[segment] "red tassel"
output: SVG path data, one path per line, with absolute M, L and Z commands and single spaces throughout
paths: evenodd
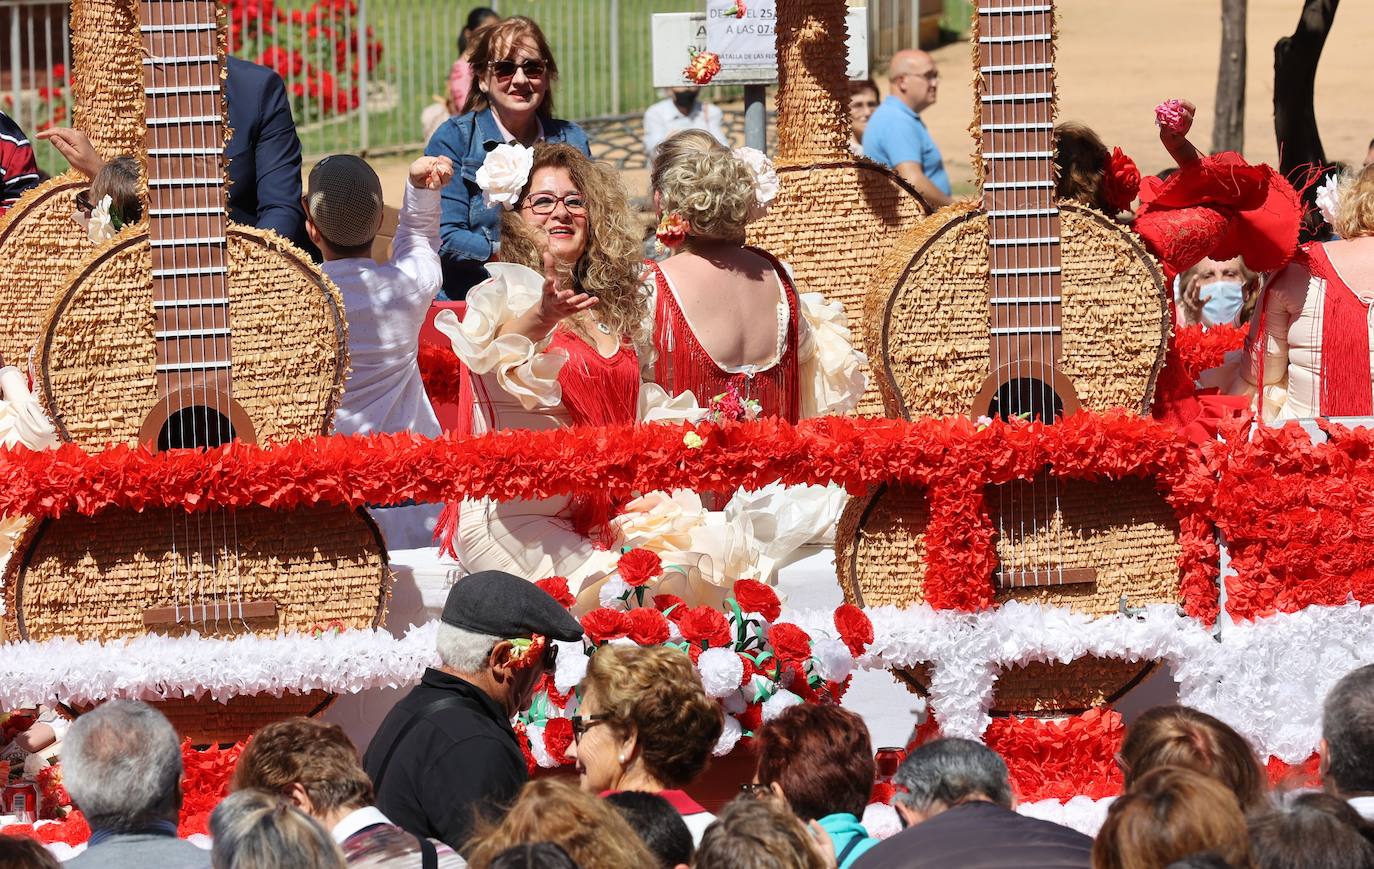
M 1311 272 L 1326 281 L 1322 319 L 1321 388 L 1319 411 L 1323 416 L 1369 416 L 1374 409 L 1374 395 L 1371 391 L 1369 309 L 1340 278 L 1321 244 L 1312 244 L 1304 251 Z
M 459 524 L 460 512 L 460 502 L 452 501 L 446 503 L 437 521 L 433 538 L 439 545 L 440 556 L 449 556 L 457 561 L 458 555 L 454 543 Z

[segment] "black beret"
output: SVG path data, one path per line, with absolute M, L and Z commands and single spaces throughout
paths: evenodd
M 469 575 L 459 580 L 450 588 L 441 618 L 444 623 L 472 632 L 506 639 L 525 638 L 537 633 L 555 640 L 572 642 L 582 638 L 583 630 L 578 621 L 551 596 L 530 581 L 502 571 L 488 570 Z

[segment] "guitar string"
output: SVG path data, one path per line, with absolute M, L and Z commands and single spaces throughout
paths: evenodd
M 994 329 L 991 344 L 993 389 L 990 409 L 999 417 L 1005 417 L 1007 407 L 999 398 L 1001 374 L 1008 361 L 1005 351 L 1006 343 L 1009 339 L 1004 329 L 1002 310 L 1008 306 L 999 301 L 999 283 L 1004 286 L 1010 283 L 1010 276 L 1005 274 L 1005 259 L 1000 248 L 990 245 L 990 261 L 993 268 L 990 285 Z M 1003 582 L 1007 576 L 1007 561 L 1000 556 L 1007 553 L 1008 538 L 1007 531 L 1007 487 L 998 484 L 998 543 L 1000 550 L 997 567 Z M 995 66 L 1002 50 L 994 47 L 999 43 L 985 42 L 980 39 L 978 48 L 982 66 Z M 993 26 L 997 16 L 982 13 L 980 19 L 980 36 L 990 37 L 1001 34 L 1001 28 Z M 1007 196 L 1009 188 L 985 190 L 989 210 L 996 211 Z M 993 101 L 980 106 L 980 116 L 996 123 L 1000 111 Z M 989 95 L 989 83 L 1005 74 L 995 72 L 983 73 L 980 69 L 981 95 Z M 983 180 L 999 180 L 999 175 L 992 160 L 983 159 Z M 993 142 L 1004 135 L 995 128 L 991 133 Z M 990 217 L 988 221 L 989 240 L 993 237 L 992 228 L 995 221 Z M 980 138 L 980 145 L 988 140 L 987 136 Z
M 226 76 L 221 76 L 221 63 L 227 74 L 227 32 L 222 32 L 217 7 L 215 7 L 213 20 L 217 27 L 213 32 L 216 57 L 220 58 L 211 74 L 215 87 L 215 113 L 228 113 L 225 89 Z M 245 631 L 249 628 L 243 616 L 243 604 L 240 543 L 236 508 L 230 506 L 227 510 L 233 537 L 232 556 L 233 588 L 238 607 L 239 621 Z M 224 325 L 228 334 L 225 339 L 226 358 L 231 364 L 228 377 L 227 398 L 230 412 L 234 409 L 233 345 L 231 311 L 232 306 L 226 305 L 224 311 Z M 222 182 L 216 196 L 216 207 L 219 211 L 218 219 L 223 229 L 222 251 L 227 267 L 231 261 L 228 240 L 229 216 L 226 191 Z M 222 178 L 226 168 L 224 148 L 226 140 L 225 131 L 222 124 L 210 146 L 220 149 L 213 163 L 216 174 Z M 226 270 L 224 281 L 224 298 L 229 299 L 229 282 Z M 245 18 L 240 33 L 248 33 L 245 5 L 243 14 Z M 225 54 L 220 54 L 221 34 L 225 39 Z M 232 624 L 232 602 L 229 606 L 229 620 Z
M 1027 214 L 1023 219 L 1027 236 L 1034 239 L 1031 243 L 1035 272 L 1025 284 L 1038 299 L 1028 308 L 1034 311 L 1036 317 L 1030 318 L 1031 338 L 1036 348 L 1030 375 L 1029 402 L 1033 418 L 1038 413 L 1041 424 L 1050 422 L 1047 402 L 1050 385 L 1043 382 L 1049 373 L 1046 363 L 1047 312 L 1043 300 L 1045 255 L 1043 217 Z M 1038 472 L 1031 477 L 1029 508 L 1033 554 L 1032 568 L 1035 585 L 1040 587 L 1045 563 L 1045 539 L 1041 529 L 1040 513 L 1042 482 Z M 1034 127 L 1044 113 L 1044 102 L 1037 97 L 1042 73 L 1033 69 L 1022 74 L 1031 97 L 1026 100 L 1027 123 L 1023 132 L 1021 150 L 1031 152 L 1037 140 L 1038 131 Z M 1024 63 L 1033 66 L 1038 54 L 1031 46 L 1042 45 L 1034 37 L 1039 35 L 1039 28 L 1034 26 L 1038 16 L 1023 8 L 1019 13 L 1027 39 L 1022 51 Z M 1025 178 L 1034 183 L 1043 183 L 1041 158 L 1028 157 L 1023 160 Z M 1038 210 L 1046 199 L 1044 187 L 1035 187 L 1033 196 L 1028 198 Z
M 1063 276 L 1062 217 L 1058 211 L 1057 170 L 1052 156 L 1047 163 L 1051 180 L 1056 182 L 1055 186 L 1047 188 L 1048 193 L 1046 210 L 1054 210 L 1055 214 L 1049 215 L 1046 222 L 1052 239 L 1051 264 L 1057 269 L 1048 282 L 1050 293 L 1058 299 L 1052 310 L 1057 314 L 1056 330 L 1052 335 L 1058 343 L 1058 351 L 1052 355 L 1053 373 L 1057 381 L 1060 355 L 1063 351 Z M 1057 83 L 1054 70 L 1057 60 L 1057 46 L 1053 37 L 1056 19 L 1053 3 L 1044 15 L 1047 33 L 1051 37 L 1044 42 L 1045 63 L 1047 67 L 1044 90 L 1052 95 L 1047 114 L 1051 125 L 1057 118 Z M 1064 566 L 1066 559 L 1063 542 L 1064 521 L 1061 482 L 1057 474 L 1050 474 L 1053 494 L 1052 510 L 1049 514 L 1056 553 L 1055 569 L 1061 586 L 1064 580 Z M 1052 154 L 1056 152 L 1054 135 L 1052 125 L 1045 139 L 1044 150 Z
M 1031 341 L 1026 329 L 1026 314 L 1024 302 L 1017 300 L 1014 326 L 1015 336 L 1016 379 L 1010 392 L 1017 417 L 1021 417 L 1027 410 L 1023 405 L 1027 381 L 1027 357 Z M 1013 481 L 1013 504 L 1018 530 L 1016 553 L 1021 582 L 1025 582 L 1028 559 L 1025 509 L 1027 492 L 1022 481 Z M 1024 16 L 1014 12 L 1003 16 L 1009 21 L 1013 48 L 1011 62 L 1016 63 L 1025 56 L 1025 33 Z M 1012 122 L 1018 132 L 1024 130 L 1029 110 L 1024 99 L 1019 96 L 1010 101 Z M 1022 244 L 1008 245 L 1008 251 L 1015 251 L 1013 268 L 1029 264 L 1030 257 Z M 1024 297 L 1026 284 L 1022 280 L 1025 276 L 1018 273 L 1016 281 L 1016 294 L 1019 300 Z M 1013 239 L 1018 230 L 1020 218 L 1013 216 L 1009 222 Z M 1012 73 L 1013 88 L 1024 84 L 1024 76 Z M 1009 173 L 1014 180 L 1022 174 L 1009 167 Z M 1022 131 L 1020 135 L 1008 138 L 1025 138 Z M 1015 0 L 1002 4 L 1011 5 Z M 1028 191 L 1034 188 L 1021 188 Z

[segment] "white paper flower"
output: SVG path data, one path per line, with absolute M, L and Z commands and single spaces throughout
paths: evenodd
M 116 231 L 111 220 L 110 211 L 112 204 L 112 196 L 107 194 L 96 204 L 86 225 L 88 236 L 91 242 L 95 244 L 100 244 L 112 238 Z
M 824 637 L 812 641 L 812 655 L 816 672 L 822 679 L 832 682 L 841 682 L 852 673 L 854 666 L 854 659 L 843 642 L 832 638 Z
M 1333 172 L 1326 177 L 1318 188 L 1315 197 L 1315 203 L 1322 216 L 1329 225 L 1334 225 L 1339 210 L 1341 179 L 1339 173 Z
M 558 766 L 546 748 L 544 738 L 544 726 L 531 724 L 526 727 L 526 732 L 532 754 L 540 767 L 545 768 L 552 768 Z
M 885 839 L 901 831 L 902 827 L 896 811 L 892 806 L 884 803 L 870 803 L 865 809 L 861 823 L 870 836 L 879 839 Z
M 554 678 L 555 689 L 561 693 L 566 694 L 582 681 L 586 674 L 589 658 L 583 652 L 581 643 L 560 643 Z
M 523 189 L 528 182 L 533 164 L 533 150 L 520 145 L 501 144 L 495 147 L 487 156 L 474 178 L 483 192 L 484 200 L 487 205 L 499 204 L 506 210 L 515 209 Z
M 622 599 L 630 592 L 630 585 L 617 575 L 605 580 L 598 593 L 598 600 L 601 607 L 615 607 L 622 603 Z
M 734 748 L 742 736 L 742 728 L 739 722 L 733 716 L 725 715 L 722 732 L 713 750 L 713 755 L 719 757 L 729 754 Z
M 707 696 L 714 698 L 721 698 L 738 689 L 744 674 L 743 664 L 738 654 L 730 648 L 711 648 L 701 653 L 697 664 Z
M 742 147 L 734 150 L 733 154 L 750 168 L 755 178 L 755 198 L 758 206 L 751 214 L 751 220 L 762 216 L 780 191 L 780 179 L 771 160 L 762 152 L 754 148 Z
M 805 702 L 798 695 L 786 690 L 781 690 L 765 701 L 762 706 L 762 719 L 765 723 L 775 718 L 788 708 Z

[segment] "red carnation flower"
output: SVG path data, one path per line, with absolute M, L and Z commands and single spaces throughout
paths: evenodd
M 535 585 L 554 598 L 557 603 L 565 608 L 571 608 L 575 603 L 575 598 L 570 591 L 568 581 L 565 577 L 553 576 L 536 581 Z
M 635 548 L 624 554 L 617 563 L 617 571 L 622 579 L 629 585 L 633 587 L 640 587 L 645 585 L 652 579 L 662 575 L 664 573 L 660 556 L 652 551 Z
M 870 795 L 869 802 L 871 803 L 890 804 L 891 800 L 895 793 L 895 786 L 889 782 L 875 782 Z
M 1139 193 L 1141 177 L 1135 162 L 1119 148 L 1114 148 L 1108 162 L 1102 182 L 1102 196 L 1107 205 L 1115 212 L 1127 211 Z
M 756 733 L 762 726 L 762 703 L 752 703 L 741 713 L 735 716 L 741 725 L 742 729 L 747 733 Z
M 677 621 L 678 627 L 684 638 L 693 643 L 705 643 L 711 647 L 722 647 L 730 644 L 731 636 L 729 625 L 722 613 L 708 606 L 702 606 L 687 610 Z
M 537 761 L 532 752 L 525 723 L 517 721 L 513 726 L 522 755 L 524 759 L 528 774 L 533 775 L 539 767 Z
M 581 618 L 581 622 L 586 636 L 592 643 L 597 644 L 627 636 L 629 625 L 624 612 L 605 608 L 599 608 L 589 612 Z
M 646 608 L 635 608 L 625 613 L 625 618 L 628 624 L 627 636 L 639 646 L 652 646 L 664 644 L 669 639 L 670 633 L 667 620 L 658 610 Z
M 679 622 L 682 617 L 688 609 L 684 601 L 679 597 L 669 594 L 659 594 L 653 596 L 652 601 L 654 608 L 663 613 L 674 622 Z
M 774 625 L 769 629 L 768 640 L 775 655 L 782 661 L 801 665 L 811 658 L 811 639 L 805 631 L 793 624 L 783 623 Z
M 544 735 L 545 749 L 554 761 L 560 765 L 568 765 L 573 762 L 564 754 L 573 741 L 573 730 L 571 720 L 567 718 L 557 717 L 546 721 L 544 728 Z
M 874 629 L 870 619 L 863 610 L 851 604 L 843 604 L 834 612 L 834 623 L 840 636 L 852 655 L 856 658 L 863 654 L 874 639 Z
M 744 611 L 758 613 L 770 622 L 775 621 L 780 615 L 781 607 L 779 599 L 775 591 L 764 583 L 754 580 L 743 579 L 736 582 L 732 590 L 735 600 Z

